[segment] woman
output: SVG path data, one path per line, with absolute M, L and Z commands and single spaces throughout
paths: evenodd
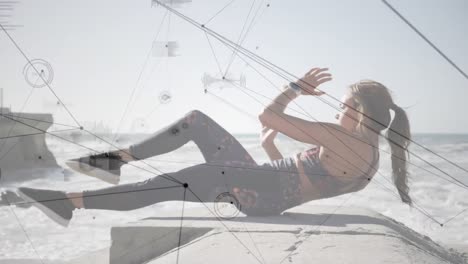
M 119 177 L 121 166 L 134 160 L 139 160 L 173 151 L 191 140 L 197 145 L 205 158 L 206 162 L 171 173 L 154 177 L 142 182 L 127 184 L 96 190 L 72 193 L 25 188 L 18 189 L 21 195 L 59 223 L 67 226 L 75 208 L 118 210 L 132 210 L 160 202 L 174 200 L 182 200 L 196 202 L 214 202 L 214 197 L 222 192 L 228 192 L 236 197 L 240 203 L 239 209 L 247 215 L 276 215 L 287 209 L 312 200 L 335 196 L 363 189 L 378 170 L 378 136 L 383 129 L 388 128 L 387 135 L 392 151 L 393 180 L 404 203 L 411 204 L 407 182 L 406 151 L 410 141 L 410 131 L 408 119 L 404 110 L 395 105 L 386 87 L 374 81 L 361 81 L 350 86 L 341 103 L 342 113 L 337 115 L 338 124 L 307 121 L 284 113 L 286 106 L 299 95 L 321 96 L 325 93 L 314 88 L 332 79 L 326 68 L 313 68 L 295 83 L 290 83 L 264 110 L 259 116 L 262 127 L 262 145 L 272 162 L 258 165 L 236 139 L 209 117 L 199 111 L 191 111 L 186 115 L 142 142 L 118 151 L 80 158 L 80 162 L 94 168 L 110 172 Z M 292 157 L 284 158 L 273 143 L 278 132 L 304 143 L 316 145 L 316 147 Z M 396 113 L 391 121 L 390 109 Z

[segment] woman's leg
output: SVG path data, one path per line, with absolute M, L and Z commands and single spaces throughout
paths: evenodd
M 183 183 L 187 183 L 189 189 L 186 190 L 185 201 L 196 202 L 215 202 L 216 196 L 222 193 L 229 192 L 233 186 L 237 186 L 255 189 L 264 194 L 269 193 L 273 196 L 279 192 L 279 184 L 278 177 L 274 177 L 275 170 L 270 169 L 259 166 L 233 167 L 208 164 L 200 164 L 186 168 L 174 173 L 169 173 L 169 175 Z M 137 209 L 161 202 L 168 201 L 181 201 L 184 197 L 184 186 L 173 182 L 165 178 L 160 175 L 138 183 L 125 184 L 97 190 L 85 191 L 82 194 L 82 207 L 89 209 L 99 209 L 124 211 Z M 77 196 L 77 193 L 68 196 Z
M 126 184 L 102 189 L 87 191 L 80 193 L 65 193 L 61 191 L 44 190 L 19 187 L 19 194 L 32 204 L 41 210 L 52 219 L 58 223 L 67 226 L 73 215 L 73 211 L 76 207 L 81 208 L 125 211 L 137 209 L 161 202 L 168 201 L 217 202 L 217 197 L 226 197 L 226 193 L 230 194 L 233 186 L 242 189 L 254 189 L 258 194 L 251 203 L 239 205 L 235 200 L 231 200 L 243 212 L 248 215 L 264 216 L 269 215 L 276 215 L 289 208 L 301 204 L 300 197 L 295 196 L 294 192 L 298 184 L 297 174 L 290 173 L 290 177 L 284 177 L 283 173 L 267 164 L 241 167 L 224 166 L 209 164 L 200 164 L 169 174 L 185 184 L 177 184 L 167 179 L 161 175 L 136 184 Z M 230 202 L 224 199 L 220 202 Z
M 240 161 L 252 164 L 256 164 L 251 156 L 233 136 L 208 116 L 197 110 L 190 112 L 183 117 L 166 127 L 157 132 L 149 138 L 139 143 L 129 147 L 130 154 L 136 159 L 145 159 L 154 156 L 163 154 L 177 149 L 189 142 L 192 141 L 196 144 L 202 153 L 206 162 L 209 163 L 220 161 Z

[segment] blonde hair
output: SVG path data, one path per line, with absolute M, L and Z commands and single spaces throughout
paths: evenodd
M 356 103 L 355 110 L 358 111 L 358 117 L 356 130 L 364 135 L 368 135 L 372 131 L 380 135 L 382 130 L 388 128 L 385 136 L 391 148 L 392 174 L 392 178 L 395 185 L 403 202 L 412 206 L 412 200 L 409 194 L 407 162 L 409 159 L 408 147 L 411 141 L 411 137 L 409 121 L 406 112 L 400 107 L 394 104 L 392 97 L 388 89 L 380 83 L 370 80 L 363 80 L 350 86 L 350 92 Z M 391 120 L 390 110 L 394 110 L 394 116 Z

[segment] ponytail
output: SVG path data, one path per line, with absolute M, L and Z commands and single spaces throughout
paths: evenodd
M 408 118 L 406 112 L 400 107 L 394 104 L 393 103 L 390 107 L 395 113 L 394 117 L 387 130 L 386 137 L 391 148 L 392 158 L 391 156 L 392 166 L 392 178 L 395 185 L 403 202 L 411 206 L 412 206 L 412 200 L 409 194 L 408 178 L 409 174 L 407 170 L 407 159 L 409 159 L 409 154 L 408 147 L 411 141 L 410 127 Z

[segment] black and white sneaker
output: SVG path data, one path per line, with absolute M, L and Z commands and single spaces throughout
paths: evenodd
M 79 172 L 102 180 L 112 184 L 118 184 L 120 179 L 121 166 L 127 163 L 122 160 L 121 155 L 111 152 L 104 153 L 82 157 L 80 158 L 67 161 L 66 164 L 71 168 Z
M 39 209 L 55 222 L 65 227 L 68 226 L 69 222 L 73 215 L 73 210 L 76 208 L 68 198 L 64 192 L 61 191 L 45 190 L 22 187 L 18 189 L 18 194 L 27 202 Z

